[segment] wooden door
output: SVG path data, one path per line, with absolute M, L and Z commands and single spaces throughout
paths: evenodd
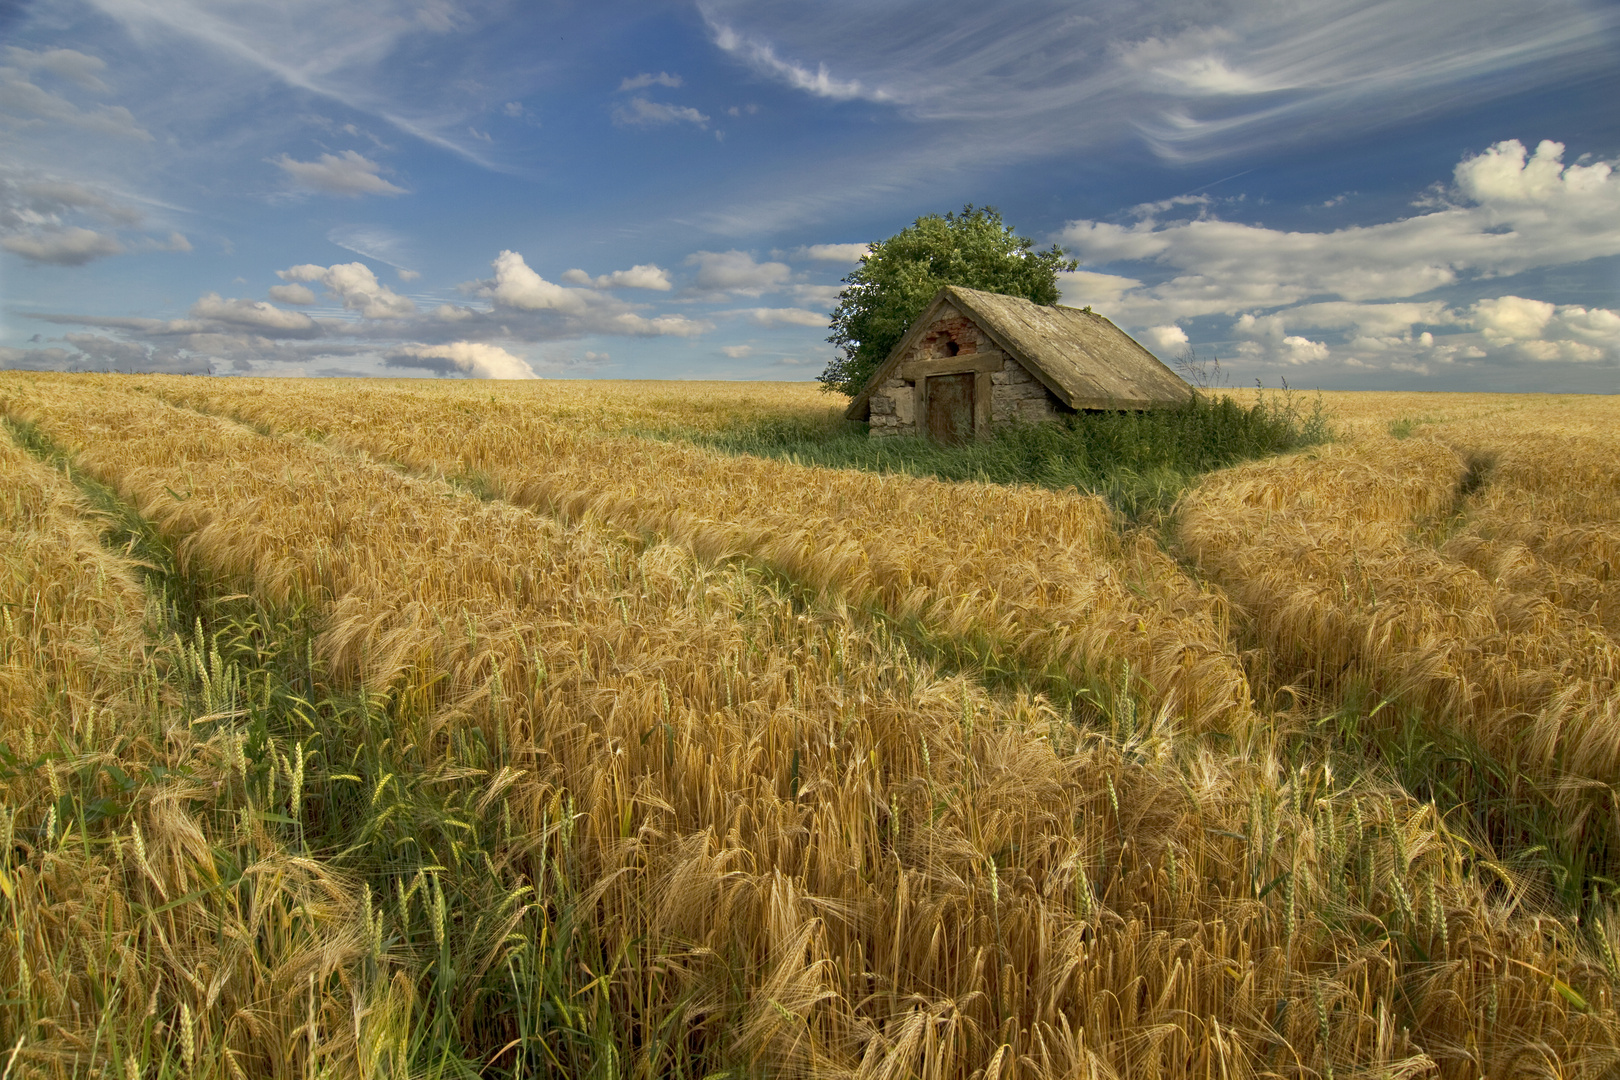
M 928 436 L 940 443 L 959 444 L 971 440 L 974 434 L 975 372 L 928 377 L 926 389 L 926 428 Z

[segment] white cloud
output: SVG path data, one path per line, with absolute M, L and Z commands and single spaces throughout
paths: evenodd
M 838 244 L 817 244 L 801 249 L 803 256 L 809 260 L 849 264 L 856 263 L 870 251 L 870 245 L 866 243 L 842 243 Z
M 0 246 L 33 262 L 64 266 L 79 266 L 98 258 L 121 253 L 125 250 L 115 235 L 80 227 L 52 228 L 0 237 Z
M 691 123 L 702 129 L 706 129 L 710 117 L 691 107 L 671 105 L 651 101 L 637 94 L 628 103 L 615 106 L 612 115 L 614 123 L 621 126 L 658 126 L 682 122 Z
M 421 276 L 420 271 L 396 267 L 396 273 L 400 280 L 408 283 L 418 280 Z
M 771 43 L 745 37 L 730 26 L 710 21 L 718 47 L 742 60 L 757 71 L 815 96 L 838 100 L 864 99 L 874 101 L 887 101 L 891 95 L 881 89 L 868 89 L 858 80 L 834 78 L 825 63 L 819 63 L 815 72 L 797 63 L 780 59 Z
M 1326 295 L 1353 302 L 1404 298 L 1473 278 L 1507 275 L 1530 269 L 1620 254 L 1620 181 L 1609 162 L 1563 165 L 1563 145 L 1544 141 L 1530 157 L 1519 142 L 1509 139 L 1456 166 L 1454 200 L 1433 211 L 1390 222 L 1323 232 L 1285 231 L 1221 220 L 1204 212 L 1190 220 L 1160 222 L 1158 206 L 1138 208 L 1143 219 L 1129 226 L 1083 220 L 1068 223 L 1059 240 L 1084 262 L 1144 261 L 1174 270 L 1168 281 L 1123 293 L 1114 306 L 1137 325 L 1287 305 Z
M 790 286 L 788 291 L 801 306 L 814 306 L 823 310 L 830 310 L 837 305 L 843 286 L 839 285 L 817 285 L 801 283 Z
M 19 66 L 0 66 L 0 126 L 13 126 L 2 122 L 7 119 L 26 127 L 56 123 L 78 128 L 87 132 L 152 141 L 152 135 L 137 123 L 133 114 L 126 107 L 102 105 L 88 111 L 80 108 L 64 97 L 41 88 L 29 79 Z M 41 54 L 13 48 L 8 51 L 8 58 L 14 65 L 20 58 L 30 67 L 56 71 L 72 70 L 78 61 L 64 60 L 66 53 L 90 62 L 95 59 L 69 50 L 51 50 Z M 91 69 L 77 65 L 87 74 Z
M 199 298 L 192 306 L 189 314 L 195 319 L 221 322 L 275 333 L 280 332 L 307 333 L 316 329 L 316 324 L 307 314 L 279 309 L 268 302 L 239 299 L 223 299 L 219 294 L 211 292 Z
M 1277 72 L 1256 74 L 1232 68 L 1223 54 L 1226 47 L 1236 43 L 1236 34 L 1222 28 L 1195 28 L 1168 38 L 1152 37 L 1118 48 L 1116 56 L 1125 68 L 1135 73 L 1146 87 L 1189 97 L 1242 96 L 1295 88 Z
M 25 70 L 43 70 L 72 82 L 84 89 L 98 93 L 108 93 L 110 88 L 98 77 L 108 66 L 100 58 L 65 48 L 48 49 L 36 52 L 9 45 L 5 50 L 6 64 Z
M 791 276 L 790 267 L 780 262 L 757 263 L 750 254 L 736 250 L 722 252 L 698 251 L 684 260 L 688 266 L 696 266 L 695 287 L 704 292 L 733 292 L 745 295 L 754 295 L 775 290 L 788 282 Z
M 802 308 L 773 308 L 757 307 L 740 312 L 762 326 L 785 325 L 825 328 L 829 325 L 828 315 Z
M 610 317 L 604 324 L 604 329 L 633 336 L 659 336 L 696 337 L 713 329 L 713 325 L 706 321 L 690 319 L 682 316 L 670 315 L 657 316 L 651 319 L 629 312 L 624 312 Z
M 570 289 L 546 280 L 528 266 L 520 253 L 504 249 L 491 264 L 496 273 L 493 280 L 484 284 L 482 291 L 493 299 L 497 306 L 526 311 L 556 311 L 564 314 L 583 315 L 588 305 L 587 294 L 577 289 Z
M 1484 204 L 1546 204 L 1572 193 L 1587 194 L 1603 187 L 1612 171 L 1610 163 L 1598 162 L 1589 166 L 1562 164 L 1565 145 L 1549 140 L 1542 140 L 1531 155 L 1518 140 L 1507 140 L 1494 145 L 1483 153 L 1460 163 L 1453 172 L 1457 185 L 1467 197 Z
M 416 310 L 413 302 L 380 283 L 371 269 L 364 264 L 356 262 L 325 267 L 311 264 L 302 264 L 276 273 L 285 281 L 304 283 L 318 282 L 347 309 L 356 312 L 369 319 L 399 319 L 412 315 Z
M 528 361 L 498 346 L 480 342 L 459 341 L 436 345 L 414 345 L 400 348 L 389 354 L 385 361 L 389 367 L 410 367 L 437 371 L 443 374 L 458 373 L 481 379 L 534 379 L 539 378 Z
M 1474 324 L 1491 340 L 1506 340 L 1523 341 L 1540 339 L 1557 310 L 1555 304 L 1508 295 L 1498 298 L 1481 300 L 1474 306 Z
M 271 286 L 268 291 L 270 299 L 281 303 L 303 305 L 316 303 L 316 296 L 313 291 L 303 284 L 294 283 L 286 285 Z
M 394 196 L 407 192 L 379 176 L 382 166 L 352 150 L 347 150 L 338 155 L 324 153 L 315 161 L 298 161 L 285 153 L 271 162 L 282 169 L 294 185 L 301 188 L 349 197 L 373 194 Z
M 654 85 L 659 85 L 670 88 L 678 88 L 684 83 L 679 75 L 662 72 L 656 74 L 648 73 L 641 73 L 636 76 L 624 78 L 618 88 L 618 92 L 626 92 L 645 88 Z
M 1300 305 L 1287 309 L 1287 319 L 1290 326 L 1320 329 L 1352 329 L 1356 335 L 1368 337 L 1387 337 L 1393 335 L 1407 335 L 1414 325 L 1442 326 L 1455 324 L 1459 318 L 1441 301 L 1370 303 L 1331 301 Z
M 1139 279 L 1090 271 L 1073 271 L 1058 273 L 1058 284 L 1063 304 L 1070 306 L 1090 306 L 1101 308 L 1111 305 L 1132 290 L 1140 288 L 1143 284 Z
M 1143 334 L 1149 347 L 1160 353 L 1178 352 L 1188 346 L 1189 338 L 1182 328 L 1174 324 L 1149 327 Z
M 1329 354 L 1329 350 L 1325 343 L 1311 340 L 1304 337 L 1291 335 L 1285 337 L 1282 343 L 1287 362 L 1299 365 L 1325 360 Z
M 751 355 L 754 350 L 752 346 L 747 344 L 738 344 L 734 345 L 722 346 L 720 351 L 729 358 L 736 359 L 740 359 Z
M 593 278 L 583 270 L 573 269 L 564 272 L 561 279 L 573 284 L 603 289 L 614 288 L 635 288 L 666 292 L 673 288 L 665 270 L 653 264 L 638 264 L 627 270 L 620 270 Z
M 0 167 L 0 229 L 7 230 L 64 225 L 73 214 L 83 213 L 99 220 L 122 226 L 138 225 L 143 218 L 140 211 L 79 183 L 30 170 L 13 170 Z
M 1551 303 L 1510 295 L 1480 300 L 1473 307 L 1470 321 L 1488 344 L 1511 356 L 1533 361 L 1562 361 L 1592 362 L 1620 358 L 1620 311 L 1572 305 L 1558 306 Z

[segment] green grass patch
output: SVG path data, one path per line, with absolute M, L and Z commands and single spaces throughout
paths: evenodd
M 1230 396 L 1212 397 L 1200 394 L 1184 407 L 1141 412 L 1103 411 L 1078 413 L 1051 423 L 1015 425 L 1000 431 L 990 440 L 948 447 L 920 437 L 870 438 L 866 424 L 847 421 L 834 411 L 797 418 L 759 420 L 716 433 L 667 428 L 637 434 L 684 440 L 725 452 L 787 459 L 801 464 L 933 477 L 945 480 L 1024 484 L 1101 494 L 1133 522 L 1163 512 L 1203 473 L 1247 460 L 1295 450 L 1328 440 L 1331 433 L 1319 400 L 1306 409 L 1291 395 L 1244 404 Z

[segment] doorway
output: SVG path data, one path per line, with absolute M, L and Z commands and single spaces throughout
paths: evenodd
M 975 372 L 969 372 L 928 377 L 926 389 L 926 428 L 928 436 L 938 442 L 955 445 L 970 441 L 974 435 Z

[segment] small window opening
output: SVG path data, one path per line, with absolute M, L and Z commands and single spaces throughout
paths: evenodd
M 948 340 L 945 346 L 945 354 L 948 356 L 955 356 L 959 354 L 960 348 L 957 342 L 953 340 Z

